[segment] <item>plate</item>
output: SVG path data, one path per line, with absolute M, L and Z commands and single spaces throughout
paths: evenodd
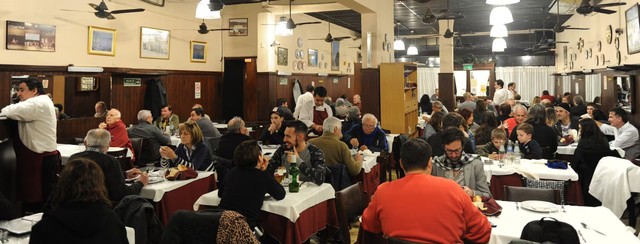
M 151 176 L 153 177 L 149 177 L 149 184 L 153 184 L 165 181 L 165 178 L 161 176 Z
M 541 201 L 532 200 L 528 201 L 524 201 L 519 205 L 524 209 L 525 209 L 536 212 L 548 213 L 552 212 L 556 212 L 560 210 L 560 207 L 557 205 L 549 202 Z
M 0 225 L 0 229 L 4 229 L 13 234 L 20 235 L 25 234 L 31 232 L 32 225 L 36 223 L 33 222 L 28 220 L 22 219 L 16 219 L 9 221 L 1 222 Z

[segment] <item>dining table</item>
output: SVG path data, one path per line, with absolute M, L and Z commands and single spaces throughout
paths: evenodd
M 362 153 L 363 159 L 362 168 L 359 174 L 355 179 L 360 182 L 362 182 L 363 190 L 367 196 L 372 197 L 380 183 L 380 175 L 381 167 L 377 160 L 378 156 L 380 156 L 380 152 L 370 152 L 366 153 Z
M 216 177 L 215 172 L 206 172 L 198 171 L 198 175 L 196 178 L 187 180 L 176 180 L 172 181 L 166 180 L 144 186 L 140 193 L 141 196 L 149 200 L 154 206 L 156 213 L 163 224 L 166 224 L 174 213 L 179 210 L 189 210 L 200 196 L 217 188 Z
M 556 153 L 560 155 L 568 155 L 573 156 L 578 145 L 578 143 L 570 143 L 572 144 L 564 145 L 559 145 L 557 148 L 557 149 Z M 611 150 L 616 150 L 620 155 L 620 157 L 624 158 L 625 155 L 625 151 L 621 148 L 615 147 L 611 147 Z
M 300 187 L 299 192 L 293 193 L 289 192 L 288 187 L 285 187 L 286 195 L 284 199 L 278 201 L 269 196 L 264 199 L 261 209 L 260 225 L 264 230 L 266 234 L 271 236 L 281 243 L 290 244 L 294 243 L 297 244 L 302 243 L 309 239 L 312 235 L 328 227 L 338 228 L 338 220 L 335 205 L 335 192 L 331 184 L 326 183 L 319 185 L 309 182 L 304 182 Z M 193 206 L 193 210 L 197 210 L 217 207 L 220 203 L 221 199 L 218 195 L 218 190 L 201 195 Z
M 57 144 L 57 149 L 60 153 L 62 160 L 62 165 L 65 165 L 69 158 L 74 154 L 85 151 L 86 149 L 87 148 L 83 145 L 67 144 Z M 125 148 L 119 147 L 109 147 L 108 152 L 115 152 L 123 150 Z M 132 153 L 130 149 L 128 149 L 127 152 L 127 157 L 131 158 L 133 154 Z
M 603 207 L 596 207 L 561 205 L 555 205 L 551 203 L 543 202 L 531 202 L 535 204 L 526 205 L 526 201 L 517 203 L 508 201 L 496 201 L 502 208 L 501 214 L 497 216 L 489 216 L 488 219 L 494 226 L 491 232 L 490 244 L 506 244 L 515 239 L 519 239 L 525 225 L 531 221 L 542 219 L 544 217 L 551 217 L 568 224 L 575 228 L 579 234 L 580 243 L 640 243 L 640 240 L 634 235 L 635 229 L 628 227 L 607 208 Z M 535 206 L 541 204 L 545 208 L 527 207 L 522 206 Z M 550 206 L 546 207 L 545 203 Z
M 8 239 L 5 241 L 0 239 L 0 243 L 17 244 L 28 244 L 30 240 L 30 233 L 33 225 L 34 225 L 42 219 L 43 213 L 41 212 L 15 219 L 6 221 L 0 221 L 0 237 L 2 231 L 8 231 Z M 135 244 L 135 230 L 131 227 L 125 226 L 127 238 L 129 244 Z
M 526 159 L 521 159 L 519 164 L 510 164 L 502 165 L 498 162 L 485 157 L 481 157 L 484 164 L 484 170 L 487 181 L 488 181 L 493 198 L 497 200 L 506 200 L 504 197 L 504 186 L 524 186 L 523 182 L 523 178 L 542 180 L 563 181 L 568 182 L 566 191 L 566 195 L 563 194 L 567 203 L 578 205 L 583 205 L 584 201 L 578 175 L 570 166 L 566 169 L 559 169 L 549 168 L 545 163 L 549 160 L 543 159 L 532 160 Z

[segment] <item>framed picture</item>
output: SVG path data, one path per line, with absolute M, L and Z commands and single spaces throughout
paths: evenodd
M 248 34 L 248 19 L 246 18 L 236 18 L 232 19 L 229 19 L 229 28 L 233 30 L 229 30 L 229 36 L 247 36 Z
M 77 91 L 85 92 L 86 91 L 96 91 L 98 88 L 97 78 L 95 77 L 78 77 L 77 87 Z
M 170 31 L 166 30 L 152 28 L 146 27 L 141 27 L 140 48 L 140 58 L 165 59 L 169 59 L 170 55 Z
M 48 25 L 31 23 L 14 21 L 7 20 L 6 25 L 7 29 L 6 36 L 6 50 L 23 50 L 32 51 L 55 52 L 56 36 L 56 27 L 52 25 Z
M 334 41 L 332 42 L 331 53 L 331 70 L 334 71 L 338 71 L 340 70 L 339 66 L 340 62 L 340 52 L 339 54 L 340 46 L 340 42 L 338 41 Z
M 563 46 L 563 53 L 564 65 L 566 66 L 568 62 L 568 48 L 567 46 Z
M 288 65 L 288 48 L 278 47 L 277 52 L 277 65 L 281 65 L 286 66 Z
M 206 62 L 206 42 L 192 41 L 190 43 L 190 58 L 191 62 L 200 62 L 202 63 Z
M 639 8 L 639 4 L 635 4 L 625 12 L 626 22 L 627 44 L 627 48 L 628 54 L 632 54 L 640 52 L 640 29 Z
M 165 3 L 165 0 L 141 0 L 143 1 L 154 5 L 163 7 Z
M 308 49 L 308 66 L 311 67 L 317 67 L 318 65 L 318 51 L 314 49 Z
M 101 55 L 114 56 L 116 47 L 116 30 L 92 26 L 89 26 L 88 37 L 88 54 Z

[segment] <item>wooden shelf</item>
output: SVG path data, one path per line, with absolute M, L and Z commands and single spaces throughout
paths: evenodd
M 380 119 L 382 128 L 389 130 L 395 134 L 407 134 L 414 138 L 417 134 L 416 127 L 418 119 L 417 66 L 412 63 L 384 63 L 380 65 L 380 91 L 381 105 L 380 103 L 381 112 Z

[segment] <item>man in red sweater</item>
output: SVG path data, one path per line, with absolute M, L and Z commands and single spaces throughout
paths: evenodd
M 415 242 L 442 243 L 461 243 L 465 240 L 475 243 L 486 243 L 490 240 L 491 227 L 487 219 L 472 203 L 471 199 L 456 182 L 447 179 L 431 176 L 430 172 L 432 168 L 431 159 L 431 148 L 425 141 L 413 138 L 402 145 L 400 165 L 407 174 L 404 178 L 391 182 L 385 183 L 379 186 L 369 205 L 365 210 L 362 217 L 362 227 L 366 230 L 373 233 L 383 233 L 388 236 Z
M 133 149 L 132 144 L 128 135 L 127 130 L 125 124 L 121 120 L 121 112 L 116 109 L 112 109 L 107 112 L 105 122 L 99 123 L 99 128 L 107 130 L 111 135 L 111 141 L 109 145 L 111 147 L 125 147 L 129 149 L 133 153 Z

